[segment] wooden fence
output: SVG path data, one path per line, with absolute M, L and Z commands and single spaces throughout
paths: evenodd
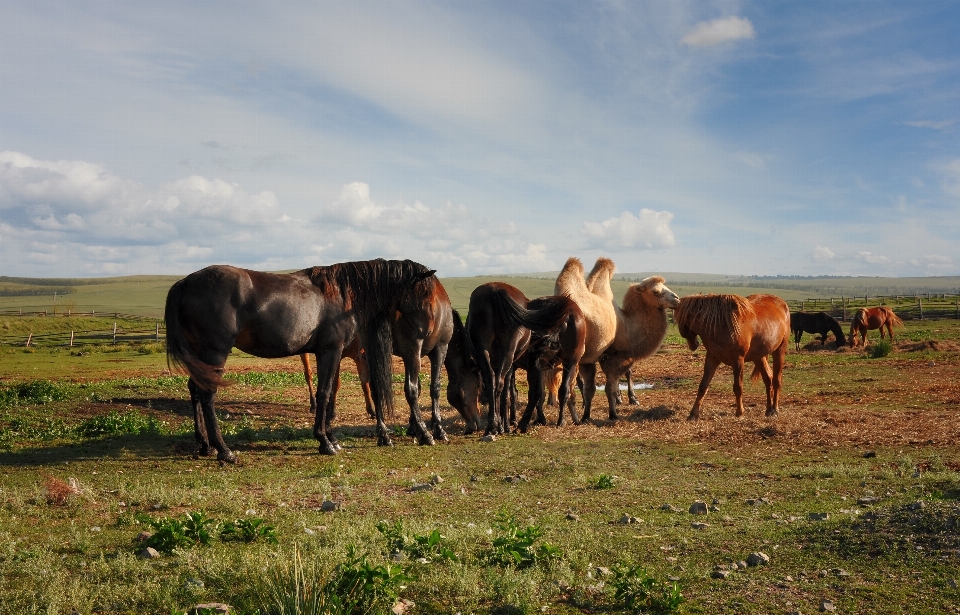
M 124 320 L 127 326 L 120 326 L 118 322 L 114 322 L 113 327 L 107 330 L 78 330 L 10 335 L 0 335 L 0 345 L 8 346 L 41 347 L 69 347 L 89 345 L 107 345 L 136 342 L 160 342 L 166 339 L 165 323 L 160 320 L 116 312 L 102 313 L 74 313 L 56 314 L 62 317 L 71 316 L 75 317 L 88 316 L 110 317 Z M 0 315 L 13 316 L 54 316 L 43 312 L 14 312 L 0 312 Z M 129 321 L 135 321 L 135 327 L 129 327 Z
M 891 308 L 902 320 L 919 320 L 960 319 L 960 294 L 946 294 L 924 293 L 914 295 L 870 296 L 810 299 L 787 301 L 792 311 L 825 312 L 841 321 L 851 320 L 858 308 L 884 305 Z

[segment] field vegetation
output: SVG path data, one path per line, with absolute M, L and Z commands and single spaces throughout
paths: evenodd
M 703 353 L 690 353 L 672 328 L 662 351 L 633 368 L 635 381 L 654 385 L 638 392 L 640 405 L 622 407 L 623 421 L 549 427 L 488 442 L 463 434 L 462 423 L 442 400 L 451 443 L 423 448 L 401 435 L 407 418 L 397 377 L 396 447 L 377 448 L 352 363 L 345 360 L 336 426 L 345 448 L 337 457 L 320 457 L 311 435 L 312 422 L 298 359 L 262 360 L 235 351 L 226 365 L 233 384 L 217 396 L 221 426 L 240 463 L 224 466 L 197 456 L 185 377 L 168 370 L 162 348 L 150 341 L 78 348 L 4 346 L 0 357 L 0 611 L 14 613 L 182 613 L 198 603 L 225 602 L 238 613 L 379 613 L 406 606 L 409 613 L 811 613 L 830 603 L 841 613 L 959 613 L 960 597 L 960 321 L 910 321 L 883 352 L 875 331 L 866 350 L 839 349 L 813 342 L 788 355 L 780 417 L 763 418 L 764 394 L 760 384 L 745 385 L 746 417 L 735 419 L 729 368 L 720 369 L 705 400 L 703 421 L 686 422 L 702 369 Z M 4 317 L 19 331 L 62 326 L 68 318 Z M 139 557 L 149 545 L 158 557 Z

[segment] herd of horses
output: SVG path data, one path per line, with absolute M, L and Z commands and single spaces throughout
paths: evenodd
M 378 445 L 393 444 L 385 420 L 393 415 L 392 359 L 395 354 L 404 362 L 404 391 L 409 410 L 407 433 L 424 446 L 447 440 L 440 416 L 441 366 L 447 370 L 447 399 L 464 420 L 466 434 L 481 428 L 481 406 L 486 408 L 485 434 L 500 434 L 545 424 L 544 397 L 558 400 L 558 425 L 564 424 L 566 410 L 575 424 L 590 420 L 598 367 L 605 374 L 609 419 L 618 419 L 619 381 L 634 364 L 658 351 L 667 333 L 669 309 L 690 350 L 706 347 L 703 375 L 689 419 L 700 418 L 702 401 L 718 366 L 732 366 L 738 417 L 743 414 L 742 385 L 744 362 L 754 362 L 752 378 L 762 378 L 767 392 L 766 416 L 778 414 L 784 360 L 792 331 L 799 347 L 801 332 L 834 333 L 839 345 L 847 343 L 838 322 L 826 314 L 790 313 L 786 303 L 774 295 L 697 295 L 679 298 L 659 275 L 629 286 L 619 306 L 610 287 L 616 265 L 608 258 L 599 258 L 589 275 L 578 258 L 569 258 L 557 279 L 553 295 L 530 300 L 517 288 L 501 281 L 482 284 L 471 293 L 467 322 L 463 322 L 433 270 L 407 259 L 348 262 L 283 274 L 267 273 L 220 265 L 207 267 L 176 282 L 168 293 L 165 309 L 168 362 L 186 371 L 199 453 L 207 456 L 212 446 L 221 462 L 235 462 L 218 426 L 214 403 L 218 389 L 229 383 L 222 378 L 232 348 L 263 358 L 301 356 L 314 414 L 313 432 L 322 454 L 334 455 L 341 448 L 332 429 L 343 357 L 355 361 L 368 413 L 375 420 Z M 850 344 L 854 345 L 858 333 L 864 342 L 867 329 L 888 328 L 902 323 L 887 307 L 859 310 L 850 329 Z M 431 424 L 425 424 L 419 405 L 422 358 L 430 359 Z M 529 390 L 526 406 L 517 422 L 518 396 L 515 380 L 518 368 L 526 371 Z M 573 390 L 575 382 L 582 393 L 582 414 L 578 416 Z M 316 389 L 313 385 L 310 355 L 316 357 Z

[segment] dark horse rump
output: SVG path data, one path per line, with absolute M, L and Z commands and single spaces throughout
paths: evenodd
M 796 348 L 799 352 L 801 336 L 805 332 L 820 335 L 821 344 L 825 344 L 827 332 L 832 332 L 836 339 L 836 343 L 838 348 L 846 345 L 846 339 L 840 325 L 837 320 L 825 312 L 815 312 L 817 313 L 797 312 L 791 313 L 791 329 L 795 337 Z
M 381 442 L 388 438 L 382 410 L 392 408 L 391 369 L 392 342 L 391 320 L 404 312 L 405 301 L 420 282 L 433 276 L 434 271 L 411 261 L 387 261 L 379 259 L 311 268 L 288 274 L 273 274 L 220 265 L 207 267 L 175 283 L 168 293 L 165 310 L 168 361 L 190 373 L 189 387 L 195 418 L 196 434 L 201 453 L 206 455 L 211 444 L 217 449 L 219 460 L 234 461 L 234 456 L 224 443 L 212 405 L 217 388 L 227 383 L 222 379 L 224 364 L 233 347 L 258 357 L 275 358 L 308 353 L 316 354 L 318 367 L 317 410 L 313 434 L 320 442 L 320 452 L 332 454 L 337 448 L 330 428 L 340 359 L 348 345 L 359 344 L 366 356 Z

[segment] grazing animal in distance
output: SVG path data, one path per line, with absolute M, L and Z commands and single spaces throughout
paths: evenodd
M 597 260 L 589 277 L 591 283 L 588 287 L 582 263 L 578 258 L 570 257 L 565 264 L 555 283 L 554 295 L 567 295 L 574 301 L 583 313 L 586 323 L 585 351 L 578 368 L 582 379 L 583 409 L 582 422 L 590 419 L 592 402 L 596 389 L 596 365 L 602 355 L 616 338 L 618 321 L 614 298 L 610 283 L 615 270 L 615 265 L 612 260 L 602 257 Z
M 634 363 L 650 356 L 660 348 L 668 330 L 667 309 L 676 309 L 680 304 L 680 298 L 666 286 L 664 277 L 652 276 L 630 286 L 626 292 L 621 306 L 616 309 L 618 322 L 616 338 L 600 358 L 600 364 L 608 384 L 605 390 L 609 406 L 609 419 L 614 420 L 619 418 L 616 410 L 619 396 L 619 380 L 625 373 L 629 374 L 630 369 Z M 632 379 L 628 379 L 629 385 L 632 390 Z
M 766 388 L 767 398 L 766 417 L 775 416 L 778 411 L 784 361 L 790 337 L 790 315 L 788 305 L 779 297 L 765 294 L 756 294 L 746 297 L 735 295 L 699 295 L 684 297 L 673 313 L 680 334 L 693 352 L 698 348 L 701 340 L 707 351 L 703 374 L 695 401 L 688 419 L 698 419 L 703 398 L 720 363 L 733 367 L 733 388 L 737 403 L 736 416 L 743 416 L 742 385 L 744 361 L 754 361 L 753 378 L 762 377 Z M 773 354 L 773 369 L 772 374 L 766 357 Z
M 851 323 L 849 337 L 849 346 L 855 349 L 858 345 L 857 334 L 861 339 L 860 345 L 866 346 L 867 331 L 879 328 L 881 339 L 884 339 L 884 326 L 892 342 L 894 337 L 892 327 L 904 325 L 902 321 L 889 307 L 881 306 L 868 308 L 861 308 L 857 310 Z
M 791 329 L 795 338 L 796 351 L 800 351 L 800 342 L 804 332 L 815 334 L 820 334 L 821 345 L 825 345 L 827 333 L 831 332 L 835 335 L 836 344 L 838 348 L 846 345 L 846 340 L 839 322 L 833 317 L 825 312 L 815 312 L 817 313 L 799 312 L 791 313 L 790 320 Z
M 466 329 L 471 348 L 471 354 L 480 368 L 489 409 L 485 434 L 498 434 L 509 432 L 510 424 L 507 415 L 507 398 L 505 387 L 509 385 L 516 361 L 525 353 L 530 345 L 532 333 L 545 333 L 556 329 L 566 320 L 572 300 L 564 296 L 547 298 L 539 309 L 533 310 L 527 308 L 529 301 L 519 289 L 503 282 L 489 282 L 478 287 L 471 293 Z
M 470 342 L 464 325 L 458 312 L 453 310 L 454 333 L 451 339 L 444 364 L 448 375 L 447 400 L 459 413 L 465 423 L 465 435 L 469 435 L 480 428 L 479 395 L 482 379 L 479 367 L 470 352 Z
M 186 369 L 200 454 L 207 455 L 211 444 L 218 452 L 219 461 L 234 462 L 236 457 L 224 442 L 214 410 L 214 398 L 219 387 L 228 384 L 222 377 L 226 361 L 233 347 L 258 357 L 276 358 L 315 353 L 318 367 L 317 407 L 313 432 L 322 454 L 336 454 L 338 446 L 331 427 L 340 360 L 345 352 L 364 352 L 369 369 L 371 393 L 377 416 L 378 445 L 391 444 L 383 416 L 392 410 L 392 321 L 401 321 L 403 329 L 424 327 L 423 300 L 435 286 L 434 271 L 414 262 L 375 260 L 310 268 L 287 274 L 259 272 L 222 265 L 211 266 L 193 273 L 175 283 L 168 292 L 165 307 L 168 363 Z M 421 443 L 432 443 L 432 438 L 420 419 Z

